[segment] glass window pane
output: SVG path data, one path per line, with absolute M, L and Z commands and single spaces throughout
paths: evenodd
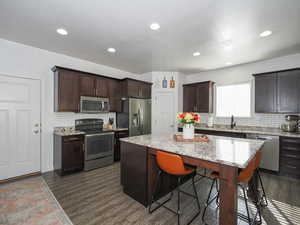
M 229 117 L 233 115 L 237 117 L 250 117 L 251 115 L 251 84 L 249 83 L 243 83 L 245 84 L 241 84 L 222 86 L 217 86 L 216 89 L 216 116 L 219 117 Z

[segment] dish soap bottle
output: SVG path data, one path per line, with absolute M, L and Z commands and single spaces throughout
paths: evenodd
M 172 79 L 170 81 L 170 88 L 175 88 L 175 81 L 172 75 Z
M 167 88 L 167 81 L 165 76 L 162 82 L 162 86 L 163 88 Z

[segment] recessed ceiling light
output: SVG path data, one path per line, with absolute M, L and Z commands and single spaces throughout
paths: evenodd
M 153 23 L 150 25 L 150 29 L 153 30 L 159 30 L 160 29 L 160 25 L 157 23 Z
M 232 62 L 227 62 L 226 65 L 232 65 Z
M 116 49 L 114 48 L 108 48 L 107 51 L 111 53 L 115 53 L 116 51 Z
M 272 34 L 272 31 L 268 30 L 265 30 L 267 31 L 262 31 L 264 32 L 260 33 L 260 37 L 266 37 Z
M 63 35 L 68 35 L 67 29 L 66 31 L 64 28 L 59 28 L 56 30 L 58 34 Z
M 200 56 L 200 52 L 195 52 L 194 51 L 193 56 Z

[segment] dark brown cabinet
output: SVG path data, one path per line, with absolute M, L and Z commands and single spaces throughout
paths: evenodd
M 195 129 L 195 133 L 200 134 L 213 135 L 218 136 L 222 136 L 236 138 L 246 138 L 246 133 L 235 132 L 225 131 L 218 131 L 202 129 Z M 182 128 L 178 128 L 178 132 L 182 132 L 183 130 Z
M 83 135 L 60 136 L 55 134 L 54 137 L 54 150 L 53 154 L 54 158 L 54 167 L 55 171 L 62 175 L 66 174 L 70 172 L 82 170 L 83 169 L 84 161 L 84 139 Z
M 79 90 L 79 76 L 78 76 L 72 71 L 71 71 L 63 69 L 59 70 L 54 71 L 54 107 L 56 112 L 79 112 L 79 101 L 80 97 Z
M 80 81 L 80 96 L 95 96 L 95 78 L 91 76 L 89 76 L 81 75 L 79 79 Z
M 121 145 L 120 138 L 124 138 L 129 136 L 129 134 L 128 130 L 124 130 L 126 131 L 115 131 L 115 137 L 114 154 L 114 161 L 120 161 L 121 155 L 120 150 L 121 146 L 119 145 Z
M 214 82 L 210 81 L 206 81 L 208 82 L 202 82 L 184 85 L 183 86 L 183 110 L 186 112 L 193 112 L 208 113 L 212 113 L 213 111 L 213 90 Z
M 120 81 L 116 80 L 110 80 L 108 83 L 108 95 L 110 103 L 110 111 L 113 112 L 121 112 L 122 108 L 121 107 L 121 94 Z
M 136 80 L 127 78 L 122 81 L 122 93 L 123 97 L 146 98 L 144 99 L 151 98 L 151 91 L 152 83 L 141 81 Z
M 183 111 L 186 112 L 196 112 L 197 110 L 197 103 L 196 99 L 197 93 L 197 86 L 195 85 L 187 85 L 183 87 Z
M 277 80 L 277 74 L 275 73 L 269 73 L 271 74 L 267 74 L 256 76 L 255 77 L 255 112 L 260 113 L 268 113 L 277 112 L 277 83 L 276 78 Z
M 255 74 L 255 113 L 300 113 L 300 87 L 300 69 L 291 69 L 289 70 L 272 72 L 268 73 L 260 74 Z
M 292 70 L 294 71 L 279 72 L 277 75 L 278 95 L 277 99 L 278 103 L 278 112 L 282 113 L 299 112 L 300 112 L 299 108 L 300 88 L 300 70 Z
M 54 73 L 54 108 L 55 112 L 80 112 L 80 96 L 103 97 L 109 98 L 110 104 L 110 112 L 121 112 L 121 97 L 151 98 L 151 89 L 152 83 L 126 78 L 121 80 L 98 75 L 66 68 L 56 66 L 51 69 Z
M 98 97 L 106 97 L 110 96 L 108 94 L 108 84 L 110 81 L 110 79 L 104 78 L 96 78 L 95 81 L 95 96 Z
M 298 178 L 300 178 L 300 138 L 282 137 L 280 137 L 280 174 Z

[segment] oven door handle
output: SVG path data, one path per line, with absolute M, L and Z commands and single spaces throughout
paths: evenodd
M 90 137 L 99 136 L 110 135 L 114 135 L 114 132 L 103 132 L 105 133 L 93 134 L 86 134 L 85 137 Z

